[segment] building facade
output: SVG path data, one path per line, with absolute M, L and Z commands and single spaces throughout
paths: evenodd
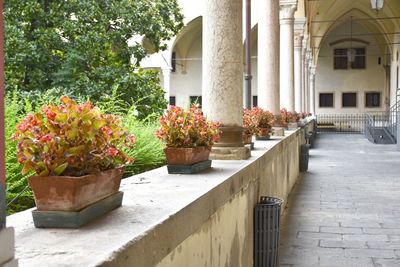
M 251 58 L 252 80 L 251 102 L 253 106 L 259 106 L 277 112 L 270 98 L 278 98 L 279 107 L 299 111 L 308 111 L 314 114 L 341 114 L 370 112 L 387 110 L 396 103 L 399 71 L 398 53 L 399 25 L 400 20 L 395 16 L 400 10 L 400 2 L 385 0 L 382 10 L 375 10 L 370 0 L 344 1 L 330 1 L 278 0 L 267 3 L 263 0 L 252 0 L 251 5 Z M 166 96 L 172 105 L 186 106 L 195 101 L 202 102 L 204 46 L 203 33 L 203 19 L 206 3 L 180 0 L 180 4 L 185 15 L 185 27 L 177 37 L 170 42 L 167 51 L 152 55 L 143 62 L 143 68 L 155 68 L 160 70 L 162 85 L 167 92 Z M 245 67 L 245 0 L 242 5 L 243 17 L 242 37 L 243 49 L 243 72 Z M 279 95 L 272 92 L 279 90 Z

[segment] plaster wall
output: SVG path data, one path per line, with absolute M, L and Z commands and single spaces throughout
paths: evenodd
M 335 48 L 350 48 L 350 42 L 344 42 L 331 46 L 330 43 L 348 37 L 350 33 L 350 21 L 338 27 L 331 32 L 323 42 L 319 55 L 316 72 L 316 114 L 340 114 L 372 112 L 385 110 L 385 105 L 388 105 L 389 96 L 385 87 L 386 76 L 384 66 L 384 56 L 373 36 L 368 35 L 356 38 L 369 42 L 369 46 L 362 43 L 354 42 L 351 44 L 353 48 L 366 47 L 366 69 L 358 69 L 336 70 L 333 68 L 334 60 L 333 54 Z M 381 104 L 379 108 L 365 108 L 365 93 L 370 91 L 381 92 Z M 357 92 L 357 108 L 342 108 L 342 92 Z M 334 93 L 334 108 L 319 107 L 319 93 Z M 369 33 L 364 27 L 353 21 L 353 34 Z M 381 64 L 377 64 L 379 56 L 381 59 Z
M 161 267 L 188 266 L 228 266 L 232 267 L 239 266 L 252 266 L 253 262 L 253 210 L 260 196 L 266 195 L 278 197 L 286 200 L 288 195 L 299 176 L 299 147 L 304 137 L 302 131 L 297 131 L 246 168 L 235 175 L 232 179 L 237 179 L 241 186 L 241 190 L 235 194 L 221 207 L 204 222 L 198 230 L 191 235 L 174 249 L 156 266 Z M 248 176 L 249 180 L 245 184 L 243 178 Z
M 190 103 L 190 96 L 201 96 L 202 92 L 202 39 L 201 32 L 195 31 L 197 32 L 196 36 L 192 39 L 191 43 L 185 44 L 179 44 L 185 46 L 189 46 L 188 51 L 186 55 L 183 54 L 178 50 L 175 51 L 177 60 L 176 68 L 176 72 L 171 72 L 171 87 L 170 96 L 176 96 L 176 105 L 183 107 L 188 107 Z M 181 42 L 187 42 L 188 39 L 191 40 L 191 37 L 186 39 L 182 39 Z

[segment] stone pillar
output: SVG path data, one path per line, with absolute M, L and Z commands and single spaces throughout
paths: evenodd
M 280 0 L 280 104 L 281 108 L 285 108 L 289 111 L 295 111 L 294 94 L 294 13 L 297 8 L 297 0 Z
M 312 63 L 311 56 L 311 50 L 309 49 L 307 49 L 306 54 L 306 61 L 307 63 L 305 80 L 306 82 L 306 100 L 307 98 L 305 105 L 306 103 L 306 110 L 307 112 L 311 112 L 310 103 L 310 68 Z
M 169 104 L 170 98 L 170 82 L 171 68 L 164 68 L 162 69 L 163 81 L 163 88 L 165 92 L 165 98 L 168 102 Z
M 307 103 L 306 105 L 307 97 L 307 78 L 306 74 L 307 70 L 307 55 L 306 57 L 307 47 L 308 36 L 306 33 L 303 38 L 302 47 L 302 110 L 303 112 L 307 111 Z
M 303 58 L 303 81 L 302 100 L 302 107 L 304 112 L 308 111 L 308 107 L 307 103 L 308 99 L 307 97 L 308 83 L 308 64 L 306 55 L 304 53 Z
M 209 120 L 217 121 L 221 123 L 223 132 L 220 142 L 214 146 L 211 158 L 216 159 L 247 159 L 250 155 L 249 149 L 245 148 L 242 141 L 243 123 L 243 46 L 242 42 L 243 38 L 242 33 L 242 0 L 205 0 L 205 12 L 203 18 L 203 81 L 202 85 L 203 109 Z
M 310 69 L 310 111 L 314 116 L 316 115 L 315 110 L 315 66 L 312 66 Z
M 299 46 L 299 41 L 300 41 L 302 37 L 298 35 L 299 36 L 295 36 L 294 58 L 294 70 L 295 84 L 294 82 L 295 90 L 295 111 L 300 112 L 302 109 L 302 91 L 301 93 L 302 87 L 301 67 L 302 63 L 302 48 L 303 47 Z
M 279 19 L 279 0 L 269 0 L 267 1 L 263 0 L 259 2 L 258 43 L 258 76 L 257 74 L 258 82 L 258 106 L 275 114 L 279 114 L 280 105 L 279 78 L 279 50 L 280 52 L 279 41 L 280 38 L 279 34 L 280 30 Z
M 300 18 L 296 18 L 294 24 L 294 73 L 295 107 L 295 111 L 299 112 L 302 111 L 302 73 L 302 56 L 304 29 L 306 19 L 304 17 Z

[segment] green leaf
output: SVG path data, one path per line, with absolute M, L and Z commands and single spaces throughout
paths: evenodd
M 68 149 L 67 152 L 68 153 L 72 155 L 75 155 L 79 153 L 85 149 L 85 146 L 84 145 L 80 145 L 80 146 L 73 147 Z
M 94 121 L 92 125 L 95 129 L 99 129 L 104 126 L 106 125 L 106 121 L 104 120 L 97 120 L 95 121 Z
M 68 163 L 65 163 L 60 165 L 54 169 L 54 174 L 57 175 L 61 175 L 68 166 Z

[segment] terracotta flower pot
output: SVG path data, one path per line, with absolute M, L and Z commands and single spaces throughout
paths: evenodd
M 271 132 L 270 128 L 259 128 L 259 131 L 256 136 L 256 140 L 269 140 L 270 138 L 270 132 Z
M 243 134 L 242 136 L 242 140 L 244 144 L 251 144 L 252 140 L 252 136 L 254 135 L 251 134 Z
M 265 137 L 269 136 L 270 132 L 270 129 L 268 128 L 260 128 L 259 136 L 261 137 Z
M 288 127 L 286 128 L 293 130 L 297 129 L 298 127 L 298 123 L 296 122 L 290 122 L 289 124 L 288 122 Z
M 46 176 L 42 177 L 38 176 L 33 176 L 28 179 L 29 186 L 32 188 L 37 209 L 40 211 L 78 211 L 90 205 L 115 193 L 119 190 L 121 179 L 125 169 L 122 167 L 80 177 L 66 176 Z
M 186 148 L 174 148 L 168 147 L 164 149 L 165 155 L 166 155 L 167 163 L 170 165 L 192 165 L 192 164 L 208 160 L 209 159 L 210 149 L 206 147 L 202 146 L 204 147 Z

